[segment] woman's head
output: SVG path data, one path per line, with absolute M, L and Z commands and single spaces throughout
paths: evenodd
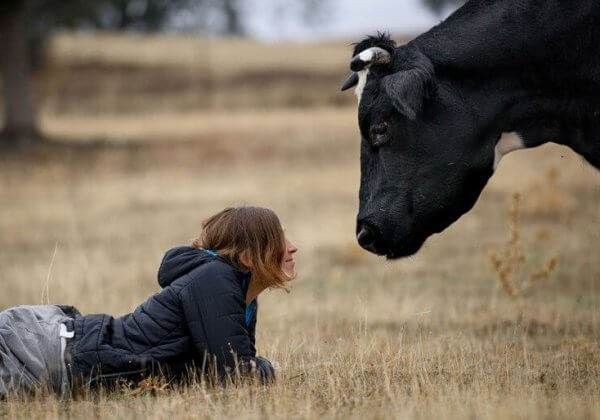
M 296 250 L 295 246 L 286 240 L 282 226 L 276 214 L 269 208 L 245 207 L 227 208 L 205 220 L 202 225 L 203 229 L 200 237 L 193 242 L 193 247 L 213 250 L 230 259 L 236 264 L 250 270 L 253 275 L 253 281 L 259 281 L 265 287 L 277 287 L 287 289 L 287 282 L 294 278 L 293 268 L 294 264 L 292 255 Z

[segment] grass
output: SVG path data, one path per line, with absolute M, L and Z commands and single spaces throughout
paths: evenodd
M 300 247 L 296 263 L 300 275 L 290 295 L 275 290 L 261 295 L 257 337 L 258 352 L 281 365 L 282 378 L 270 388 L 248 383 L 215 388 L 200 382 L 184 389 L 118 390 L 83 395 L 69 402 L 42 395 L 33 399 L 10 399 L 0 404 L 0 415 L 9 418 L 166 418 L 464 418 L 493 419 L 570 418 L 600 418 L 600 236 L 600 191 L 598 173 L 565 148 L 551 145 L 507 155 L 474 209 L 442 234 L 431 237 L 419 255 L 390 264 L 359 249 L 353 236 L 359 178 L 358 140 L 354 107 L 321 107 L 300 109 L 262 109 L 165 111 L 158 109 L 146 114 L 106 115 L 43 113 L 44 130 L 77 146 L 102 139 L 95 147 L 43 148 L 28 154 L 0 156 L 0 310 L 19 303 L 74 303 L 83 313 L 125 314 L 157 290 L 156 271 L 164 250 L 188 242 L 197 235 L 201 220 L 224 206 L 243 203 L 270 206 L 279 214 L 290 236 Z M 502 249 L 511 235 L 506 216 L 514 193 L 519 191 L 519 243 L 532 269 L 541 267 L 555 254 L 561 261 L 552 272 L 514 300 L 505 293 L 489 263 L 490 252 Z
M 75 303 L 83 312 L 125 313 L 158 289 L 155 271 L 164 250 L 194 238 L 201 219 L 228 204 L 255 203 L 274 208 L 301 249 L 298 256 L 299 279 L 290 296 L 273 290 L 262 297 L 258 333 L 258 351 L 282 366 L 283 380 L 268 388 L 247 384 L 223 389 L 202 385 L 150 394 L 132 395 L 122 391 L 85 396 L 66 403 L 44 396 L 32 401 L 8 400 L 0 409 L 8 417 L 102 417 L 109 416 L 162 418 L 166 416 L 221 418 L 339 417 L 460 418 L 593 418 L 598 415 L 600 360 L 598 315 L 600 309 L 597 232 L 588 227 L 598 223 L 600 194 L 594 172 L 562 148 L 548 147 L 507 157 L 475 209 L 445 233 L 432 238 L 418 256 L 391 264 L 358 250 L 353 236 L 358 178 L 357 139 L 335 136 L 318 124 L 320 111 L 315 112 L 316 127 L 307 127 L 305 119 L 285 119 L 300 142 L 282 141 L 280 135 L 260 136 L 247 126 L 247 141 L 270 145 L 270 154 L 263 158 L 235 149 L 231 154 L 208 160 L 197 146 L 186 157 L 175 142 L 166 150 L 157 139 L 142 150 L 100 149 L 84 166 L 76 156 L 64 160 L 29 158 L 17 163 L 4 160 L 0 177 L 2 206 L 0 213 L 0 279 L 4 288 L 0 301 L 2 309 L 18 303 L 40 303 L 48 281 L 49 302 Z M 488 252 L 505 243 L 507 204 L 514 190 L 544 181 L 545 168 L 561 163 L 561 194 L 578 205 L 573 211 L 558 207 L 552 215 L 525 214 L 521 226 L 523 247 L 534 259 L 558 252 L 562 261 L 552 276 L 517 302 L 502 292 L 488 266 Z M 325 148 L 329 158 L 314 159 Z M 531 171 L 529 177 L 513 175 Z
M 559 258 L 557 255 L 550 256 L 543 264 L 533 267 L 527 257 L 522 243 L 520 219 L 520 211 L 521 195 L 518 193 L 514 193 L 512 199 L 512 206 L 509 213 L 509 223 L 510 237 L 501 255 L 494 251 L 490 254 L 490 261 L 504 291 L 515 300 L 529 291 L 528 290 L 533 284 L 538 283 L 542 280 L 547 280 L 558 266 Z M 529 265 L 529 272 L 525 272 L 524 265 Z
M 243 39 L 202 38 L 182 35 L 144 35 L 109 33 L 95 33 L 91 36 L 75 36 L 69 33 L 58 34 L 51 39 L 49 51 L 53 61 L 72 64 L 106 63 L 147 67 L 159 66 L 167 63 L 178 67 L 211 68 L 218 76 L 257 71 L 270 71 L 274 69 L 304 69 L 319 73 L 339 71 L 339 66 L 348 61 L 351 52 L 350 43 L 358 40 L 350 40 L 346 43 L 292 43 L 286 44 L 264 43 Z M 339 48 L 345 44 L 348 48 Z
M 264 44 L 243 40 L 207 39 L 182 36 L 142 36 L 108 33 L 91 36 L 64 33 L 52 38 L 48 46 L 48 59 L 44 71 L 37 73 L 33 84 L 36 96 L 44 113 L 77 115 L 94 114 L 187 112 L 191 109 L 274 109 L 283 106 L 301 108 L 315 106 L 349 104 L 354 103 L 353 95 L 339 95 L 339 85 L 349 74 L 350 43 L 310 44 Z

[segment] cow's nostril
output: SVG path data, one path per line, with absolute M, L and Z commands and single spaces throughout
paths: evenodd
M 360 246 L 370 251 L 373 247 L 373 244 L 375 240 L 375 235 L 371 228 L 367 224 L 363 224 L 360 228 L 357 234 L 357 239 Z

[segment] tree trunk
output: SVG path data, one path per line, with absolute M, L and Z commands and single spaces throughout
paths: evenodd
M 32 102 L 29 84 L 30 70 L 24 1 L 15 1 L 11 7 L 6 8 L 0 16 L 0 69 L 3 85 L 4 107 L 4 128 L 0 135 L 0 144 L 9 145 L 16 145 L 35 141 L 40 138 L 37 128 L 35 110 Z
M 240 15 L 240 6 L 238 0 L 222 0 L 221 6 L 226 20 L 224 30 L 226 35 L 236 36 L 240 36 L 244 34 L 244 29 L 241 22 Z

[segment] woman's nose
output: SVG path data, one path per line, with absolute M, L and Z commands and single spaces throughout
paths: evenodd
M 289 241 L 288 247 L 288 251 L 290 254 L 295 253 L 299 250 L 298 249 L 296 245 L 294 243 L 290 242 Z

